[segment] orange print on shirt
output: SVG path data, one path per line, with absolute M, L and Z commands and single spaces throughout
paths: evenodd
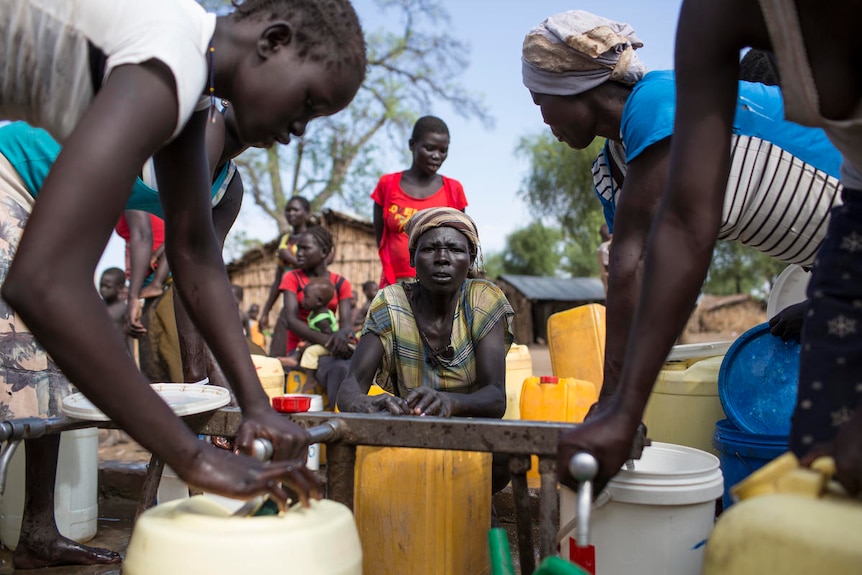
M 406 225 L 410 219 L 418 210 L 411 207 L 402 208 L 396 204 L 392 204 L 389 208 L 390 217 L 397 225 L 398 231 L 403 232 Z

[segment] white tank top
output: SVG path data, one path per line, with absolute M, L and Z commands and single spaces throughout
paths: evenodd
M 80 120 L 93 98 L 93 80 L 90 69 L 89 43 L 102 52 L 106 59 L 102 78 L 95 79 L 99 82 L 106 80 L 115 67 L 126 64 L 137 64 L 153 59 L 163 62 L 172 72 L 175 80 L 179 109 L 173 136 L 177 135 L 196 109 L 205 109 L 206 100 L 202 100 L 208 73 L 207 51 L 215 26 L 215 15 L 206 13 L 194 0 L 0 0 L 0 116 L 4 119 L 21 119 L 47 130 L 59 141 L 64 141 Z

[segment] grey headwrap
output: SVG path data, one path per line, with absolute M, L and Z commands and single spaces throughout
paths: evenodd
M 530 31 L 525 38 L 522 51 L 522 72 L 524 85 L 534 93 L 565 96 L 583 93 L 610 80 L 632 85 L 642 78 L 647 70 L 633 50 L 644 46 L 628 24 L 620 23 L 583 11 L 573 10 L 552 16 Z

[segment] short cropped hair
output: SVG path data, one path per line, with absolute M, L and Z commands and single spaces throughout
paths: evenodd
M 300 58 L 323 62 L 329 68 L 354 70 L 364 79 L 367 62 L 364 35 L 357 15 L 349 0 L 242 0 L 231 0 L 235 10 L 232 17 L 236 20 L 255 18 L 273 20 L 282 19 L 291 23 Z
M 440 118 L 433 116 L 424 116 L 419 118 L 414 125 L 411 137 L 411 142 L 416 142 L 422 138 L 427 133 L 433 133 L 450 135 L 447 124 Z
M 312 281 L 305 286 L 303 290 L 305 297 L 312 297 L 313 294 L 318 294 L 324 303 L 329 303 L 335 295 L 335 289 L 333 285 L 330 281 Z
M 121 285 L 125 285 L 126 277 L 125 271 L 117 267 L 112 267 L 105 270 L 102 274 L 101 279 L 112 279 L 116 284 Z

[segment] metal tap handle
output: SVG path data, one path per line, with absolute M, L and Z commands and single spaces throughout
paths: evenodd
M 274 451 L 273 445 L 271 441 L 265 438 L 258 437 L 253 440 L 252 451 L 252 456 L 262 461 L 268 461 L 272 458 Z
M 578 547 L 589 547 L 589 529 L 593 490 L 593 481 L 598 471 L 598 463 L 594 456 L 587 452 L 579 452 L 571 457 L 568 468 L 570 474 L 579 484 L 577 504 L 576 542 Z
M 326 423 L 306 429 L 309 435 L 309 443 L 316 443 L 325 442 L 337 438 L 340 432 L 339 424 L 335 421 L 327 421 Z M 258 437 L 254 439 L 252 449 L 252 455 L 262 461 L 267 461 L 272 458 L 274 451 L 271 441 L 265 438 Z
M 331 420 L 319 425 L 307 429 L 310 439 L 310 443 L 319 443 L 337 439 L 341 431 L 338 420 Z

